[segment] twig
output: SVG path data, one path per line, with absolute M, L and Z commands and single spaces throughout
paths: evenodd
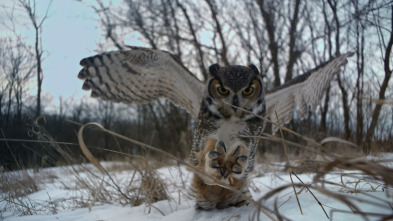
M 286 162 L 289 168 L 288 167 L 288 171 L 292 185 L 294 193 L 295 194 L 299 209 L 302 215 L 303 215 L 303 213 L 301 205 L 299 200 L 298 197 L 293 181 L 291 173 L 292 173 L 292 167 L 290 165 L 288 154 L 286 143 L 284 142 L 284 138 L 283 133 L 281 128 L 279 119 L 276 110 L 275 112 L 277 120 L 277 122 L 279 126 L 281 137 L 283 141 L 284 150 L 286 158 Z
M 385 214 L 376 213 L 368 212 L 352 211 L 348 211 L 336 209 L 334 209 L 330 211 L 331 217 L 333 217 L 333 213 L 344 213 L 354 215 L 352 214 L 357 214 L 363 216 L 366 220 L 370 220 L 366 218 L 365 215 L 370 216 L 376 216 L 382 218 L 378 220 L 391 220 L 393 219 L 393 215 Z
M 0 138 L 0 141 L 11 142 L 22 142 L 39 143 L 51 143 L 67 145 L 80 145 L 76 143 L 65 142 L 51 141 L 33 140 L 25 139 L 20 139 L 4 138 Z
M 314 198 L 320 206 L 324 212 L 327 218 L 329 219 L 329 217 L 322 204 L 313 193 L 308 187 L 309 186 L 305 185 L 304 183 L 297 175 L 297 174 L 292 171 L 292 174 L 296 176 L 296 177 L 304 186 L 310 193 Z
M 380 105 L 384 104 L 393 105 L 393 101 L 385 99 L 380 99 L 365 97 L 360 97 L 360 99 L 367 100 L 369 100 L 375 103 L 376 104 L 382 104 Z
M 157 210 L 159 212 L 164 216 L 166 215 L 158 208 L 152 204 L 150 204 L 151 208 L 153 208 Z

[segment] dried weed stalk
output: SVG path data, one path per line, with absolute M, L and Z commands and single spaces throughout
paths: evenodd
M 393 183 L 393 169 L 382 165 L 380 162 L 359 158 L 343 157 L 336 154 L 330 154 L 326 156 L 322 144 L 318 144 L 317 153 L 322 156 L 322 160 L 310 161 L 320 166 L 316 171 L 311 183 L 305 184 L 292 170 L 292 174 L 294 174 L 301 183 L 293 183 L 276 188 L 265 194 L 258 202 L 262 204 L 271 198 L 278 198 L 280 192 L 290 188 L 306 188 L 308 192 L 312 195 L 316 202 L 321 208 L 329 220 L 334 220 L 334 214 L 341 213 L 349 213 L 361 216 L 365 220 L 369 220 L 370 217 L 376 217 L 380 220 L 389 220 L 393 219 L 393 214 L 392 203 L 385 199 L 377 197 L 367 193 L 369 192 L 384 191 L 387 199 L 392 199 Z M 327 213 L 322 202 L 317 197 L 314 192 L 327 196 L 340 202 L 347 206 L 347 210 L 331 208 L 329 216 Z M 361 202 L 363 206 L 375 206 L 385 209 L 391 213 L 382 214 L 362 211 L 362 207 L 358 206 Z M 334 142 L 338 142 L 353 146 L 355 145 L 337 138 L 329 138 L 321 141 L 321 143 Z M 275 204 L 274 213 L 279 220 L 288 220 L 279 211 L 279 207 Z M 328 175 L 341 175 L 341 182 L 333 182 L 329 180 Z M 279 142 L 279 139 L 272 139 L 268 135 L 260 138 L 267 139 Z M 309 146 L 300 146 L 304 149 L 316 150 Z M 295 165 L 291 165 L 288 170 L 299 168 Z M 358 186 L 368 184 L 368 189 L 361 188 Z M 332 190 L 331 186 L 339 187 L 339 191 Z M 310 138 L 306 139 L 316 145 L 317 143 Z M 344 181 L 344 177 L 352 179 L 350 181 Z M 281 142 L 290 143 L 286 141 L 283 141 L 283 136 Z M 298 160 L 294 162 L 304 162 Z M 352 193 L 357 195 L 350 195 Z

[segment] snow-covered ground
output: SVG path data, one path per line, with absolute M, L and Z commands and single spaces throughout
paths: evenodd
M 103 188 L 111 183 L 107 176 L 100 175 L 91 165 L 81 165 L 41 169 L 37 172 L 30 170 L 16 172 L 2 173 L 2 179 L 20 175 L 20 173 L 25 173 L 34 178 L 38 185 L 39 190 L 25 196 L 10 198 L 8 192 L 2 192 L 0 205 L 1 215 L 0 219 L 9 220 L 33 221 L 60 220 L 100 221 L 107 220 L 123 221 L 136 220 L 173 220 L 177 221 L 186 220 L 270 220 L 267 215 L 258 211 L 255 206 L 250 205 L 239 208 L 230 208 L 222 210 L 205 211 L 195 210 L 193 200 L 188 197 L 187 190 L 192 174 L 183 167 L 172 166 L 159 168 L 157 174 L 166 184 L 167 192 L 171 193 L 168 200 L 162 200 L 149 205 L 145 203 L 134 207 L 127 205 L 118 200 L 121 196 L 114 196 L 107 202 L 103 202 L 98 195 L 112 188 L 115 194 L 116 187 Z M 366 176 L 357 174 L 356 171 L 337 171 L 326 176 L 325 180 L 333 183 L 325 185 L 326 189 L 346 197 L 364 212 L 375 214 L 393 214 L 393 188 L 387 188 L 379 182 L 373 182 Z M 276 204 L 281 215 L 291 220 L 329 220 L 326 216 L 321 207 L 306 188 L 296 188 L 303 214 L 300 213 L 299 207 L 292 187 L 290 186 L 282 191 L 261 202 L 264 207 L 273 211 Z M 253 197 L 256 202 L 263 196 L 270 191 L 281 186 L 291 184 L 289 174 L 279 169 L 271 170 L 272 166 L 258 165 L 251 181 L 250 187 Z M 364 220 L 360 215 L 352 213 L 350 208 L 342 202 L 313 188 L 312 192 L 322 205 L 331 220 Z M 103 162 L 104 168 L 121 168 L 119 169 L 108 169 L 112 177 L 122 190 L 125 190 L 125 186 L 140 185 L 140 180 L 135 178 L 135 171 L 127 169 L 126 163 L 114 162 Z M 306 184 L 310 184 L 315 174 L 299 174 L 298 177 Z M 392 168 L 393 154 L 385 154 L 382 158 L 389 161 L 384 164 Z M 368 220 L 380 220 L 379 216 L 370 215 Z M 294 183 L 301 183 L 296 177 L 292 176 Z M 97 173 L 92 174 L 86 168 Z M 103 177 L 105 182 L 101 182 Z

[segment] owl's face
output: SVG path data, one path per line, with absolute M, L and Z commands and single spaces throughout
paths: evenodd
M 207 82 L 204 99 L 210 113 L 219 118 L 228 118 L 235 117 L 246 120 L 255 117 L 255 115 L 259 115 L 263 110 L 264 100 L 264 91 L 262 85 L 262 79 L 258 70 L 254 65 L 244 66 L 235 65 L 226 67 L 221 67 L 217 64 L 214 64 L 209 67 L 210 76 Z

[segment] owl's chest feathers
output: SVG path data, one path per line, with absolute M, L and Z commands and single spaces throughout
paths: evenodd
M 239 141 L 239 134 L 244 134 L 247 127 L 245 122 L 236 117 L 232 117 L 228 119 L 221 119 L 216 122 L 216 126 L 217 130 L 213 131 L 213 132 L 210 136 L 218 138 L 218 139 L 223 141 L 226 145 L 228 147 L 232 146 L 234 144 Z

